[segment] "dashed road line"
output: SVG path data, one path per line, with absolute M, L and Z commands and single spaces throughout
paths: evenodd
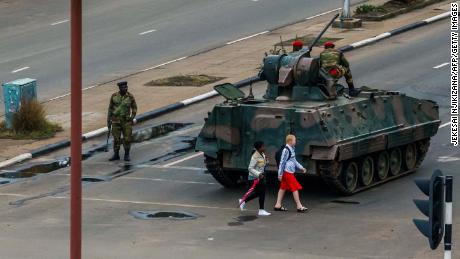
M 180 163 L 191 159 L 196 157 L 204 155 L 203 154 L 203 152 L 199 152 L 197 153 L 186 157 L 164 165 L 164 167 L 169 167 Z
M 91 198 L 82 198 L 83 201 L 105 202 L 112 203 L 118 203 L 139 204 L 147 205 L 168 206 L 178 207 L 195 208 L 210 209 L 231 210 L 239 210 L 239 208 L 221 207 L 215 206 L 199 205 L 189 204 L 173 203 L 153 202 L 145 201 L 125 200 L 113 199 Z M 68 199 L 68 197 L 64 196 L 50 196 L 47 198 L 60 199 Z
M 214 206 L 200 205 L 189 204 L 173 203 L 154 202 L 144 201 L 127 200 L 111 199 L 93 198 L 83 197 L 82 200 L 85 201 L 104 202 L 113 203 L 117 203 L 140 204 L 146 205 L 169 206 L 178 207 L 195 208 L 210 209 L 231 210 L 239 210 L 239 208 L 223 207 Z M 30 197 L 30 195 L 10 193 L 0 193 L 0 196 L 4 196 L 19 197 L 23 198 L 26 197 Z M 57 199 L 70 199 L 66 196 L 47 196 L 42 198 Z
M 442 156 L 438 157 L 437 161 L 443 163 L 452 162 L 459 161 L 460 159 L 460 158 L 456 157 L 448 156 Z
M 451 122 L 446 122 L 448 123 L 445 123 L 439 126 L 439 128 L 443 128 L 451 124 Z
M 172 169 L 181 170 L 198 171 L 204 171 L 207 169 L 198 167 L 176 166 L 170 166 L 166 167 L 163 165 L 138 165 L 139 168 L 146 168 L 163 169 Z
M 448 65 L 451 63 L 445 62 L 447 63 L 443 63 L 439 65 L 433 67 L 434 69 L 438 69 Z
M 31 67 L 26 66 L 26 67 L 19 68 L 15 70 L 14 70 L 10 72 L 14 74 L 15 73 L 29 69 Z
M 142 70 L 144 72 L 154 69 L 170 64 L 187 58 L 189 56 L 185 56 L 183 57 L 169 61 L 152 67 L 147 68 Z
M 69 22 L 69 19 L 64 19 L 66 20 L 63 20 L 52 23 L 50 24 L 53 26 L 64 23 Z
M 157 30 L 154 29 L 150 30 L 139 33 L 139 35 L 143 35 L 151 33 L 156 31 Z
M 255 37 L 261 35 L 271 32 L 267 30 L 267 31 L 260 32 L 252 35 L 248 36 L 232 41 L 226 43 L 226 45 L 230 45 L 241 41 Z
M 191 181 L 175 180 L 169 179 L 155 178 L 137 177 L 124 176 L 116 179 L 123 180 L 134 180 L 149 181 L 168 182 L 178 183 L 187 184 L 194 184 L 209 185 L 213 185 L 217 184 L 213 182 L 209 182 Z
M 309 20 L 325 15 L 330 13 L 335 12 L 342 9 L 343 8 L 337 8 L 335 9 L 321 13 L 310 17 L 305 18 L 305 20 Z

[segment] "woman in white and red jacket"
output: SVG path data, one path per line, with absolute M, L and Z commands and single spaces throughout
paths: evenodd
M 255 150 L 251 158 L 248 168 L 249 173 L 248 176 L 248 191 L 245 195 L 246 199 L 240 199 L 239 202 L 241 211 L 244 210 L 244 207 L 247 202 L 258 197 L 259 199 L 259 207 L 258 216 L 268 216 L 272 214 L 268 212 L 264 209 L 266 185 L 264 170 L 268 162 L 265 155 L 265 147 L 263 141 L 258 141 L 254 143 L 254 148 Z

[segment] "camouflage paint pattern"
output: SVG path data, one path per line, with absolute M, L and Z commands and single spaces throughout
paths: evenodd
M 344 194 L 348 195 L 412 171 L 419 166 L 428 150 L 430 138 L 436 134 L 440 123 L 438 105 L 433 101 L 414 98 L 399 92 L 380 90 L 362 87 L 359 95 L 353 98 L 341 93 L 342 89 L 321 65 L 320 58 L 311 58 L 309 49 L 303 49 L 297 52 L 279 55 L 269 55 L 265 57 L 260 75 L 267 83 L 267 89 L 263 99 L 237 99 L 226 97 L 227 101 L 215 106 L 205 119 L 205 123 L 197 139 L 196 150 L 204 152 L 206 165 L 211 174 L 222 184 L 227 187 L 235 187 L 239 176 L 246 174 L 255 141 L 264 141 L 268 160 L 267 172 L 276 172 L 275 152 L 284 144 L 286 134 L 295 134 L 297 138 L 296 154 L 298 161 L 302 163 L 310 173 L 318 174 L 333 188 Z M 364 181 L 363 167 L 357 172 L 350 174 L 348 170 L 351 165 L 363 166 L 362 161 L 370 158 L 376 166 L 382 157 L 399 156 L 400 165 L 405 162 L 403 171 L 387 169 L 393 174 L 387 177 L 381 169 L 367 178 L 374 184 Z M 394 164 L 391 159 L 386 159 L 386 163 L 389 167 Z M 358 186 L 358 174 L 362 183 Z M 341 66 L 348 67 L 346 60 Z M 329 53 L 339 53 L 332 49 Z
M 403 93 L 371 89 L 362 91 L 357 97 L 340 96 L 332 97 L 318 85 L 297 84 L 296 75 L 288 85 L 276 83 L 278 75 L 268 75 L 267 93 L 264 99 L 252 100 L 226 101 L 213 107 L 197 140 L 196 150 L 203 151 L 206 156 L 221 160 L 223 170 L 245 172 L 251 156 L 253 143 L 258 140 L 265 142 L 269 164 L 266 171 L 273 172 L 277 170 L 275 163 L 275 152 L 282 145 L 287 134 L 292 133 L 298 137 L 296 149 L 297 159 L 309 169 L 310 173 L 318 173 L 318 164 L 325 161 L 338 163 L 378 152 L 428 139 L 436 134 L 440 123 L 438 106 L 434 101 L 412 98 Z M 292 53 L 287 55 L 266 58 L 265 62 L 271 62 L 268 66 L 275 64 L 274 60 L 287 58 L 292 60 L 294 55 L 299 60 L 311 58 Z M 295 62 L 285 62 L 285 72 L 296 74 Z M 310 73 L 316 68 L 312 65 L 308 68 L 302 68 L 304 73 Z

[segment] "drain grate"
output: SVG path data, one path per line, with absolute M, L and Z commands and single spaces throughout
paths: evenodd
M 360 204 L 360 202 L 358 201 L 340 200 L 335 200 L 331 201 L 332 203 L 345 204 Z
M 136 218 L 141 219 L 147 220 L 148 219 L 162 219 L 181 220 L 190 220 L 195 219 L 203 216 L 194 213 L 182 211 L 133 211 L 129 213 Z

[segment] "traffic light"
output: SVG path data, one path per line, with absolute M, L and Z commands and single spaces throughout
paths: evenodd
M 428 220 L 414 219 L 413 221 L 421 233 L 428 238 L 430 246 L 432 250 L 436 249 L 442 240 L 444 233 L 444 188 L 443 175 L 440 170 L 436 170 L 430 179 L 416 179 L 415 183 L 425 195 L 429 196 L 429 200 L 422 200 L 414 199 L 414 202 L 419 210 L 428 217 Z

